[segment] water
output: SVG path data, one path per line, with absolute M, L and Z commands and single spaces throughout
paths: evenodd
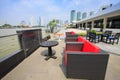
M 16 31 L 21 30 L 25 30 L 38 29 L 42 29 L 42 36 L 46 36 L 47 35 L 44 28 L 16 28 L 14 29 L 0 29 L 0 36 L 5 36 L 15 34 L 17 34 Z

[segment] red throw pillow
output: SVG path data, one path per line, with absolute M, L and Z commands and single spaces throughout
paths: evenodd
M 78 42 L 84 42 L 83 38 L 80 36 L 78 36 Z
M 72 34 L 77 34 L 73 31 L 69 32 Z

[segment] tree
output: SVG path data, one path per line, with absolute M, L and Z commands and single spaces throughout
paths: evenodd
M 4 24 L 3 23 L 2 28 L 10 28 L 13 27 L 9 24 Z
M 52 34 L 54 31 L 55 26 L 56 27 L 59 22 L 59 20 L 56 20 L 54 19 L 48 23 L 48 26 L 50 26 L 50 30 Z

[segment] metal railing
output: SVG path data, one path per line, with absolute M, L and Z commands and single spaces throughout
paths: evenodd
M 2 58 L 16 51 L 21 49 L 20 44 L 18 39 L 18 35 L 16 34 L 11 34 L 13 35 L 0 36 L 0 58 Z

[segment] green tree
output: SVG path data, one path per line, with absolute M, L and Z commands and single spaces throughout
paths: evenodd
M 58 25 L 59 21 L 60 20 L 56 20 L 54 19 L 48 23 L 48 25 L 50 28 L 51 33 L 55 32 L 54 31 L 54 28 Z
M 3 23 L 2 28 L 10 28 L 13 27 L 9 24 L 4 24 Z

